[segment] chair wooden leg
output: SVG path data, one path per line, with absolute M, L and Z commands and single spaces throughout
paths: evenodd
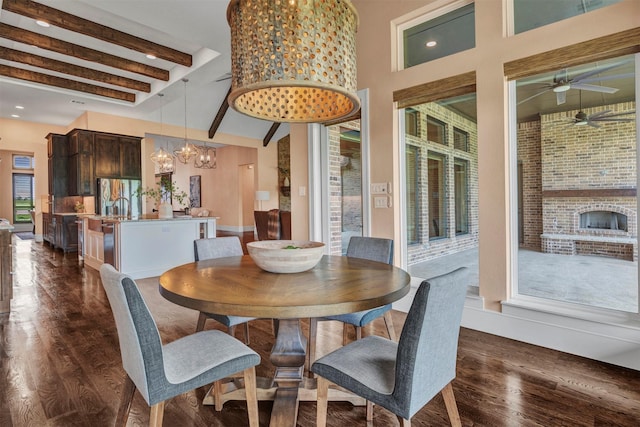
M 443 396 L 450 422 L 453 427 L 461 427 L 461 421 L 458 410 L 453 390 L 451 382 L 443 388 L 441 392 Z
M 366 420 L 368 423 L 373 421 L 373 404 L 371 401 L 367 400 L 366 405 Z
M 201 312 L 200 311 L 199 315 L 196 328 L 196 332 L 202 331 L 204 328 L 205 323 L 208 317 Z
M 221 398 L 222 396 L 222 382 L 219 380 L 214 382 L 212 390 L 213 394 L 214 402 L 214 407 L 216 411 L 222 411 L 223 403 Z
M 398 418 L 400 422 L 400 426 L 403 427 L 411 427 L 411 421 L 407 419 L 401 418 L 403 417 L 398 416 Z
M 115 426 L 124 426 L 126 425 L 134 393 L 136 389 L 136 386 L 128 375 L 126 375 L 125 381 L 121 396 L 120 403 L 116 419 Z
M 390 340 L 397 342 L 397 338 L 394 327 L 392 318 L 391 311 L 386 311 L 383 316 L 387 330 Z
M 259 427 L 259 415 L 258 408 L 257 391 L 255 367 L 244 369 L 243 375 L 244 374 L 245 389 L 249 422 L 250 427 Z
M 245 343 L 247 345 L 251 344 L 250 343 L 249 326 L 249 322 L 246 322 L 244 325 Z
M 150 418 L 149 423 L 149 427 L 162 427 L 165 401 L 163 401 L 151 406 Z
M 317 386 L 317 427 L 326 427 L 327 420 L 328 400 L 328 391 L 330 382 L 326 379 L 322 377 L 318 377 Z
M 356 340 L 358 340 L 362 339 L 362 327 L 357 326 L 355 327 L 356 331 Z
M 318 322 L 317 318 L 310 318 L 309 329 L 309 335 L 308 339 L 309 341 L 308 345 L 309 349 L 307 357 L 308 362 L 307 364 L 307 368 L 309 372 L 309 377 L 312 378 L 314 373 L 311 373 L 311 366 L 315 360 L 316 354 L 316 347 Z
M 343 323 L 343 346 L 346 346 L 348 342 L 348 325 L 345 323 Z

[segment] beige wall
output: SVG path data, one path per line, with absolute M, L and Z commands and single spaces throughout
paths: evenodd
M 35 167 L 34 174 L 35 179 L 36 215 L 36 234 L 41 234 L 41 216 L 40 195 L 48 195 L 48 162 L 46 134 L 51 133 L 66 133 L 65 128 L 11 119 L 0 119 L 0 149 L 3 160 L 0 164 L 0 217 L 12 220 L 11 156 L 4 153 L 34 154 Z
M 503 9 L 503 0 L 476 0 L 476 48 L 397 72 L 393 72 L 390 22 L 413 10 L 423 7 L 428 10 L 430 4 L 443 5 L 447 2 L 416 1 L 352 0 L 360 15 L 360 26 L 357 37 L 358 69 L 358 88 L 370 88 L 371 182 L 393 181 L 395 209 L 372 209 L 372 232 L 374 236 L 399 238 L 401 231 L 399 227 L 399 162 L 397 120 L 392 97 L 393 91 L 472 71 L 477 74 L 479 184 L 480 292 L 485 299 L 486 308 L 500 310 L 500 301 L 508 297 L 510 270 L 509 175 L 508 152 L 507 87 L 503 72 L 503 63 L 509 61 L 633 28 L 640 24 L 640 1 L 627 0 L 612 6 L 511 37 L 505 37 L 506 13 Z M 396 245 L 396 261 L 400 260 L 400 248 Z

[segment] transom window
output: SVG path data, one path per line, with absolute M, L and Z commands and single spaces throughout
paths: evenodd
M 427 141 L 438 143 L 443 145 L 447 145 L 447 139 L 446 124 L 443 122 L 430 116 L 427 116 Z

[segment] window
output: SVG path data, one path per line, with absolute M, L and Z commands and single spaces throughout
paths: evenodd
M 469 136 L 468 132 L 466 132 L 455 127 L 453 129 L 454 147 L 455 149 L 467 152 L 469 151 Z
M 452 6 L 457 8 L 453 10 L 449 7 L 424 16 L 416 23 L 412 22 L 410 27 L 405 29 L 401 28 L 404 54 L 404 69 L 459 52 L 470 49 L 475 47 L 475 5 L 466 1 L 459 1 Z
M 417 146 L 407 145 L 406 152 L 406 198 L 407 220 L 407 244 L 415 244 L 419 242 L 418 228 L 419 216 L 418 181 L 419 174 L 418 161 L 418 157 L 419 151 Z
M 419 118 L 419 113 L 416 109 L 407 108 L 405 111 L 405 133 L 412 136 L 419 137 L 420 135 Z
M 468 161 L 456 158 L 454 161 L 454 170 L 455 214 L 455 225 L 456 235 L 469 234 L 468 205 L 469 192 L 468 181 Z
M 447 145 L 446 130 L 446 124 L 443 122 L 430 116 L 427 116 L 427 137 L 428 141 L 438 143 L 443 145 Z
M 27 223 L 31 222 L 31 218 L 30 211 L 34 209 L 34 178 L 32 174 L 21 174 L 15 173 L 13 176 L 13 223 Z
M 569 18 L 620 2 L 620 0 L 517 0 L 513 0 L 514 14 L 514 30 L 516 34 Z
M 565 303 L 638 314 L 638 280 L 637 223 L 638 201 L 635 192 L 623 190 L 638 188 L 637 163 L 636 103 L 628 100 L 636 98 L 634 77 L 637 73 L 634 55 L 572 66 L 543 74 L 528 76 L 512 82 L 516 103 L 512 120 L 515 129 L 517 157 L 513 159 L 515 186 L 518 192 L 517 204 L 513 201 L 514 222 L 520 227 L 512 244 L 517 250 L 518 276 L 511 295 L 544 299 L 543 303 Z M 541 84 L 554 85 L 558 75 L 578 82 L 589 79 L 590 85 L 571 86 L 564 92 L 545 91 Z M 540 271 L 540 265 L 547 267 L 544 275 Z
M 445 156 L 441 154 L 433 152 L 428 152 L 428 199 L 429 221 L 429 240 L 446 238 L 447 220 L 446 173 Z
M 13 155 L 13 168 L 15 169 L 34 170 L 34 159 L 32 156 L 20 155 Z

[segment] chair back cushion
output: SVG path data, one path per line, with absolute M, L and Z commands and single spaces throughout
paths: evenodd
M 352 236 L 349 241 L 346 256 L 351 257 L 364 259 L 386 263 L 393 264 L 393 240 L 384 238 L 380 238 L 356 236 Z
M 463 267 L 451 272 L 422 282 L 415 296 L 404 325 L 399 341 L 395 376 L 394 401 L 402 407 L 395 408 L 402 417 L 409 419 L 455 378 L 459 331 L 468 282 L 468 270 Z
M 116 324 L 121 352 L 123 367 L 149 405 L 154 404 L 154 390 L 159 387 L 165 378 L 163 360 L 161 339 L 156 325 L 134 281 L 126 275 L 119 273 L 111 264 L 103 264 L 100 269 L 102 283 L 108 297 Z
M 235 236 L 226 236 L 228 237 L 223 237 L 200 239 L 194 241 L 195 261 L 212 259 L 235 256 L 243 256 L 243 250 L 239 237 Z

